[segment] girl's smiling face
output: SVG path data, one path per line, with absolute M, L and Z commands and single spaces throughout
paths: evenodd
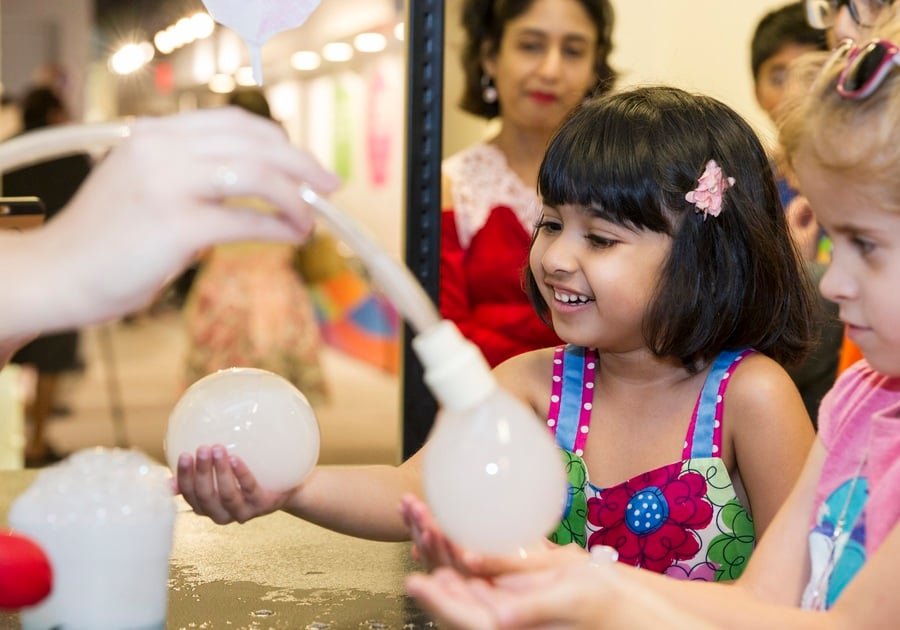
M 530 256 L 530 263 L 536 284 L 548 306 L 554 329 L 561 338 L 568 342 L 609 352 L 626 352 L 647 348 L 642 329 L 647 306 L 655 297 L 660 276 L 671 249 L 672 238 L 666 234 L 645 230 L 634 230 L 601 218 L 591 209 L 568 205 L 556 207 L 545 206 Z
M 832 241 L 832 260 L 820 284 L 822 294 L 839 305 L 841 320 L 845 322 L 850 339 L 858 346 L 874 369 L 888 375 L 900 376 L 900 254 L 900 212 L 882 211 L 880 200 L 857 182 L 823 169 L 809 159 L 796 160 L 796 169 L 802 190 L 809 200 L 814 213 Z

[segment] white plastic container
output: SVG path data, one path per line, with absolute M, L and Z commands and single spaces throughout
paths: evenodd
M 8 519 L 13 529 L 30 537 L 41 546 L 49 558 L 53 574 L 52 593 L 42 602 L 21 612 L 22 624 L 24 629 L 109 630 L 165 628 L 169 562 L 176 508 L 168 480 L 168 471 L 137 451 L 97 448 L 78 452 L 58 464 L 42 470 L 30 487 L 13 502 Z

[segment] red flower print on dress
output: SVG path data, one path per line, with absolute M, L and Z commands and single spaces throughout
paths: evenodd
M 661 573 L 674 562 L 693 558 L 699 551 L 701 543 L 696 531 L 704 528 L 712 521 L 713 507 L 706 498 L 706 481 L 699 473 L 691 471 L 682 473 L 682 463 L 678 462 L 635 477 L 605 492 L 604 496 L 588 499 L 588 522 L 598 529 L 588 539 L 588 549 L 595 545 L 608 545 L 618 550 L 620 562 L 649 569 Z

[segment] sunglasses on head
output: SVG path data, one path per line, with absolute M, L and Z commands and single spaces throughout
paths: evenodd
M 846 64 L 838 77 L 836 90 L 843 98 L 853 100 L 862 100 L 870 96 L 882 83 L 894 66 L 900 66 L 900 47 L 887 40 L 876 39 L 861 47 L 857 46 L 852 40 L 843 40 L 835 51 L 832 63 L 838 63 L 845 60 Z
M 859 27 L 868 28 L 873 26 L 878 14 L 884 6 L 892 4 L 894 0 L 805 0 L 805 5 L 807 21 L 813 28 L 824 30 L 832 27 L 842 6 L 846 5 L 853 20 Z

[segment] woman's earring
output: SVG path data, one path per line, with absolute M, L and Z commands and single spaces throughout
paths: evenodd
M 498 99 L 498 93 L 496 88 L 493 84 L 492 79 L 487 73 L 483 73 L 481 79 L 482 97 L 484 102 L 490 104 L 496 103 Z

